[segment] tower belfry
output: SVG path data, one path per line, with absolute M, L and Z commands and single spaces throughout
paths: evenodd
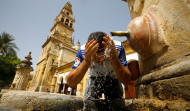
M 78 49 L 74 45 L 74 40 L 72 36 L 74 31 L 74 26 L 75 20 L 73 16 L 72 8 L 72 4 L 71 6 L 70 2 L 67 2 L 60 12 L 56 17 L 54 21 L 54 24 L 50 31 L 52 31 L 51 32 L 50 36 L 48 36 L 46 41 L 45 42 L 42 46 L 42 50 L 40 58 L 37 64 L 36 70 L 30 85 L 29 90 L 34 91 L 45 91 L 50 90 L 51 86 L 51 82 L 54 77 L 55 72 L 59 70 L 62 70 L 62 66 L 65 65 L 69 64 L 75 60 L 75 57 Z
M 75 20 L 73 16 L 72 8 L 72 4 L 71 6 L 70 2 L 67 2 L 63 8 L 60 13 L 56 18 L 54 21 L 54 24 L 51 30 L 51 35 L 57 35 L 58 39 L 60 39 L 70 43 L 72 42 L 72 35 L 74 31 L 74 26 Z

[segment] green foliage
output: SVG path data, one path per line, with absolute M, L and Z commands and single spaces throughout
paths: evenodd
M 0 86 L 3 86 L 11 84 L 13 80 L 16 73 L 16 65 L 21 63 L 21 60 L 15 57 L 11 56 L 6 56 L 0 55 Z
M 17 57 L 17 53 L 16 53 L 15 49 L 19 50 L 19 49 L 16 45 L 16 44 L 11 41 L 15 40 L 13 36 L 5 32 L 3 32 L 0 36 L 0 55 L 8 56 L 12 56 Z

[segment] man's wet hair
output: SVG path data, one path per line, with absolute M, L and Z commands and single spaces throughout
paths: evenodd
M 103 37 L 106 37 L 108 35 L 104 32 L 99 32 L 101 31 L 97 32 L 94 32 L 89 35 L 87 43 L 88 42 L 89 42 L 93 39 L 97 41 L 98 41 L 99 44 L 98 51 L 97 53 L 102 52 L 104 51 L 103 44 L 102 46 L 102 41 L 104 41 Z

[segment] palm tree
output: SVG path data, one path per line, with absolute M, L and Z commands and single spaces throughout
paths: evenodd
M 3 32 L 0 36 L 0 55 L 8 56 L 12 56 L 17 57 L 17 53 L 16 53 L 15 49 L 19 50 L 19 49 L 16 45 L 16 44 L 11 41 L 15 40 L 13 36 L 5 32 Z

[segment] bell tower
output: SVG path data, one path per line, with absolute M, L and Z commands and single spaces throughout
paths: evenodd
M 58 39 L 60 39 L 70 43 L 72 43 L 72 35 L 74 31 L 74 27 L 75 19 L 74 20 L 72 9 L 72 5 L 69 3 L 71 2 L 67 2 L 63 8 L 60 13 L 56 18 L 54 21 L 54 24 L 51 30 L 51 35 L 57 35 Z
M 61 66 L 65 65 L 74 61 L 77 51 L 78 50 L 76 46 L 74 46 L 74 37 L 72 37 L 72 35 L 74 31 L 74 26 L 75 20 L 73 16 L 72 7 L 73 6 L 69 3 L 71 2 L 67 2 L 54 21 L 54 24 L 50 31 L 51 31 L 50 36 L 48 36 L 45 42 L 42 46 L 42 50 L 40 58 L 37 64 L 36 70 L 30 85 L 29 90 L 30 91 L 38 91 L 43 92 L 49 90 L 50 90 L 52 80 L 56 71 L 56 70 L 61 69 Z

